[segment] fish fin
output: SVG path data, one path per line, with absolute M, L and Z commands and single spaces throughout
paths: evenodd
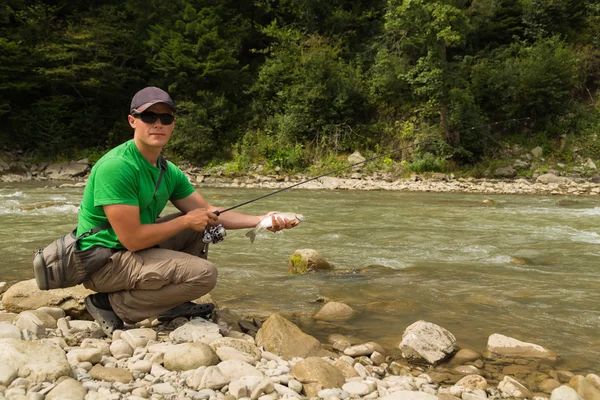
M 250 230 L 244 235 L 250 238 L 251 243 L 252 245 L 255 239 L 256 235 L 257 234 L 253 231 L 255 230 Z

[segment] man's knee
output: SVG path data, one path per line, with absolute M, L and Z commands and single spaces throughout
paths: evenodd
M 198 285 L 202 287 L 207 293 L 215 287 L 217 282 L 218 272 L 216 266 L 211 262 L 209 262 L 203 259 L 198 259 L 198 271 L 196 279 Z

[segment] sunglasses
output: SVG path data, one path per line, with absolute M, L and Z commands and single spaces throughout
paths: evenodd
M 153 124 L 159 119 L 162 125 L 170 125 L 175 121 L 175 116 L 171 114 L 165 113 L 158 114 L 153 112 L 145 111 L 141 113 L 134 113 L 133 116 L 135 118 L 140 118 L 144 123 Z

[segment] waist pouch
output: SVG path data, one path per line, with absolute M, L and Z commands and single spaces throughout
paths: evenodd
M 94 246 L 83 251 L 78 249 L 78 239 L 74 231 L 66 235 L 62 236 L 50 244 L 38 250 L 35 255 L 33 261 L 34 272 L 37 285 L 42 290 L 47 290 L 75 286 L 84 282 L 89 279 L 91 275 L 103 267 L 117 250 L 99 246 Z

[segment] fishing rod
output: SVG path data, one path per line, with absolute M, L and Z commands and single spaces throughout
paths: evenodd
M 421 145 L 431 143 L 437 140 L 434 139 L 430 140 L 411 144 L 411 145 L 398 149 L 392 152 L 372 157 L 359 162 L 330 171 L 317 176 L 291 185 L 266 194 L 225 209 L 213 211 L 214 214 L 218 216 L 226 212 L 268 197 L 307 183 L 335 173 L 352 168 L 359 165 L 381 158 L 386 157 L 404 150 Z M 457 132 L 460 133 L 475 129 L 480 127 L 497 125 L 500 124 L 525 120 L 530 120 L 529 116 L 524 118 L 518 118 L 495 122 L 488 124 L 483 124 L 478 126 L 474 126 Z

